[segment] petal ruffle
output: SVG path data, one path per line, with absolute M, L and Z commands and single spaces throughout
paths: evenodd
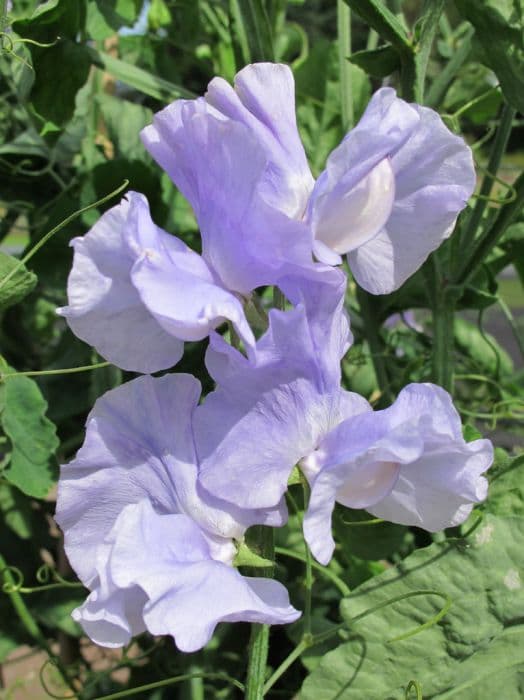
M 180 514 L 157 514 L 147 500 L 128 507 L 123 511 L 106 541 L 109 546 L 105 560 L 99 559 L 98 566 L 99 580 L 110 581 L 109 595 L 97 597 L 97 589 L 83 607 L 87 609 L 98 601 L 98 617 L 104 625 L 109 616 L 113 626 L 124 630 L 131 627 L 124 604 L 131 592 L 143 591 L 145 598 L 140 609 L 145 627 L 154 635 L 170 634 L 182 651 L 189 652 L 202 648 L 210 639 L 217 624 L 223 621 L 244 621 L 271 624 L 285 624 L 297 619 L 301 614 L 290 605 L 288 594 L 282 585 L 275 581 L 243 578 L 236 569 L 213 559 L 205 535 L 191 518 Z M 89 632 L 100 640 L 107 630 L 98 631 L 91 611 Z M 83 624 L 87 610 L 76 616 Z
M 260 185 L 260 191 L 266 202 L 291 218 L 301 218 L 305 211 L 310 193 L 314 184 L 296 124 L 294 85 L 293 75 L 288 66 L 281 64 L 260 63 L 247 66 L 236 75 L 233 88 L 221 78 L 215 78 L 210 83 L 205 97 L 206 101 L 227 118 L 245 124 L 263 146 L 267 157 L 268 164 Z
M 75 335 L 95 347 L 104 358 L 126 370 L 148 373 L 171 367 L 181 358 L 183 351 L 183 342 L 167 333 L 159 324 L 145 306 L 131 280 L 131 270 L 136 260 L 136 252 L 130 245 L 130 235 L 135 226 L 136 206 L 143 202 L 143 196 L 130 191 L 120 204 L 106 212 L 97 223 L 85 236 L 76 238 L 71 243 L 75 251 L 73 265 L 68 281 L 68 295 L 69 305 L 57 310 L 67 321 Z M 172 238 L 163 232 L 158 232 L 159 237 Z
M 126 505 L 148 498 L 159 512 L 174 513 L 187 513 L 203 528 L 213 535 L 241 537 L 247 525 L 253 522 L 264 522 L 259 513 L 249 514 L 254 520 L 243 523 L 236 520 L 231 507 L 227 513 L 217 501 L 197 491 L 197 464 L 194 449 L 192 419 L 200 394 L 200 383 L 190 375 L 176 374 L 159 378 L 141 377 L 110 391 L 97 401 L 88 418 L 85 442 L 73 461 L 62 467 L 58 494 L 56 518 L 65 535 L 66 551 L 73 567 L 83 582 L 89 584 L 94 576 L 96 551 Z M 278 523 L 282 516 L 275 517 Z

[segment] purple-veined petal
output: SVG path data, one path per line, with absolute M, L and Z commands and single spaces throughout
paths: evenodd
M 136 208 L 144 202 L 143 196 L 130 191 L 120 204 L 109 210 L 85 236 L 76 238 L 71 243 L 75 251 L 73 265 L 68 281 L 68 297 L 69 305 L 57 310 L 67 321 L 75 335 L 94 346 L 103 357 L 126 370 L 149 373 L 172 366 L 181 358 L 183 351 L 183 342 L 167 333 L 159 324 L 145 306 L 132 283 L 130 273 L 136 259 L 135 251 L 129 246 L 129 240 L 135 225 Z M 163 232 L 159 232 L 158 237 L 172 238 Z

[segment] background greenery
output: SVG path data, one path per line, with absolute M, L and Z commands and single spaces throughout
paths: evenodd
M 71 334 L 54 309 L 66 302 L 65 289 L 72 256 L 68 240 L 84 233 L 116 199 L 85 209 L 129 181 L 129 187 L 147 194 L 156 223 L 198 249 L 198 232 L 190 207 L 142 148 L 138 134 L 156 111 L 175 98 L 201 95 L 214 74 L 230 79 L 249 61 L 276 60 L 291 64 L 295 77 L 299 126 L 314 174 L 321 172 L 327 155 L 362 113 L 372 92 L 386 81 L 407 98 L 437 108 L 451 129 L 463 135 L 473 148 L 479 175 L 478 189 L 452 237 L 398 293 L 373 298 L 349 284 L 348 303 L 356 341 L 343 363 L 345 385 L 383 407 L 410 381 L 435 380 L 452 391 L 472 440 L 481 432 L 490 435 L 499 447 L 488 499 L 462 528 L 432 536 L 419 530 L 385 523 L 366 523 L 370 516 L 341 508 L 336 512 L 337 553 L 327 571 L 315 570 L 312 630 L 326 639 L 306 649 L 268 693 L 268 697 L 299 697 L 380 700 L 399 698 L 516 699 L 524 696 L 524 644 L 522 582 L 524 523 L 524 387 L 523 383 L 524 277 L 523 155 L 524 111 L 524 4 L 522 0 L 388 0 L 150 0 L 14 0 L 7 15 L 0 0 L 0 427 L 0 559 L 5 592 L 0 592 L 0 694 L 7 699 L 77 695 L 84 700 L 130 690 L 143 698 L 234 698 L 243 695 L 229 680 L 244 681 L 248 625 L 221 625 L 213 641 L 198 654 L 178 654 L 171 641 L 143 635 L 121 654 L 94 649 L 68 614 L 86 596 L 64 558 L 59 532 L 52 519 L 58 463 L 69 460 L 82 442 L 85 417 L 98 395 L 132 377 L 107 363 Z M 292 602 L 299 608 L 304 602 L 304 552 L 298 507 L 287 528 L 278 533 L 277 574 L 289 584 Z M 303 631 L 300 623 L 272 630 L 269 663 L 274 670 L 299 643 Z M 203 365 L 204 343 L 190 345 L 177 371 L 191 371 L 210 389 Z M 30 687 L 11 659 L 20 652 L 31 654 L 28 668 L 41 670 L 41 679 Z M 67 374 L 60 370 L 99 364 L 99 369 Z M 139 689 L 160 680 L 170 685 Z

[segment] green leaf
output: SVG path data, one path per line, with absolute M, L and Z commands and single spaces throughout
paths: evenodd
M 32 510 L 29 500 L 23 496 L 18 490 L 5 483 L 0 483 L 0 511 L 7 526 L 17 535 L 22 539 L 30 539 L 33 533 L 32 526 Z
M 87 13 L 86 26 L 88 34 L 95 40 L 103 40 L 113 35 L 123 26 L 127 27 L 132 26 L 138 17 L 141 4 L 141 0 L 89 0 L 87 4 Z
M 151 161 L 140 139 L 140 131 L 152 121 L 152 111 L 146 107 L 109 95 L 101 94 L 95 97 L 101 111 L 108 134 L 109 139 L 114 145 L 114 157 L 124 157 L 129 160 L 133 159 Z
M 75 110 L 75 101 L 78 90 L 83 86 L 87 79 L 89 73 L 90 63 L 89 55 L 85 47 L 66 39 L 51 47 L 45 48 L 33 47 L 32 51 L 35 80 L 30 95 L 32 105 L 37 114 L 49 124 L 47 130 L 54 127 L 56 130 L 70 120 Z
M 395 567 L 359 586 L 341 605 L 342 614 L 349 627 L 351 638 L 326 656 L 305 682 L 300 696 L 302 700 L 404 700 L 409 681 L 416 679 L 421 686 L 424 699 L 482 700 L 500 696 L 502 688 L 504 700 L 517 700 L 522 697 L 524 678 L 524 628 L 522 614 L 524 607 L 524 590 L 519 572 L 524 544 L 524 519 L 495 517 L 488 515 L 468 540 L 451 540 L 418 550 Z M 436 620 L 449 598 L 452 606 L 441 619 Z M 387 641 L 417 629 L 419 633 L 396 641 Z M 363 615 L 361 620 L 353 621 L 357 615 Z
M 349 7 L 353 10 L 372 28 L 384 39 L 390 42 L 399 52 L 410 54 L 413 52 L 413 47 L 411 42 L 404 27 L 395 15 L 387 8 L 385 4 L 379 0 L 345 0 Z
M 73 610 L 84 602 L 86 595 L 86 591 L 82 587 L 74 588 L 57 589 L 40 593 L 32 602 L 31 611 L 34 616 L 39 622 L 44 624 L 52 629 L 58 629 L 73 637 L 80 637 L 82 631 L 79 625 L 72 619 L 71 614 Z
M 477 37 L 483 49 L 487 63 L 497 75 L 506 98 L 511 105 L 520 111 L 524 111 L 524 5 L 523 0 L 454 0 L 457 8 L 464 18 L 471 22 L 475 29 Z
M 398 52 L 391 46 L 384 46 L 373 50 L 366 50 L 355 52 L 349 57 L 349 61 L 363 70 L 368 74 L 374 77 L 382 78 L 388 76 L 396 70 L 400 69 L 400 62 Z
M 46 416 L 47 405 L 36 383 L 28 377 L 16 376 L 4 379 L 0 385 L 0 422 L 5 433 L 11 443 L 11 452 L 9 464 L 2 474 L 10 483 L 16 486 L 27 495 L 39 498 L 45 497 L 57 478 L 57 470 L 54 453 L 59 443 L 54 425 Z M 7 369 L 6 373 L 13 370 Z
M 33 290 L 37 282 L 37 278 L 35 274 L 27 270 L 26 265 L 21 265 L 19 260 L 0 251 L 0 310 L 5 309 L 19 302 Z M 11 275 L 4 284 L 2 281 L 9 275 Z M 16 268 L 16 272 L 12 273 Z
M 90 47 L 86 47 L 92 64 L 106 71 L 119 80 L 142 93 L 164 102 L 169 102 L 180 97 L 190 99 L 196 96 L 192 92 L 182 87 L 150 73 L 145 70 Z
M 269 61 L 274 60 L 274 53 L 271 28 L 264 0 L 229 0 L 230 17 L 232 25 L 231 30 L 233 41 L 236 46 L 237 60 L 243 64 L 260 61 Z
M 497 449 L 495 453 L 495 464 L 493 468 L 499 467 L 499 471 L 495 472 L 495 477 L 490 481 L 489 496 L 487 501 L 482 505 L 482 509 L 494 514 L 506 516 L 513 515 L 524 516 L 524 454 L 512 459 L 507 456 L 503 450 Z
M 365 511 L 348 509 L 337 504 L 333 519 L 335 538 L 340 545 L 350 561 L 353 556 L 366 560 L 380 560 L 391 556 L 409 544 L 413 537 L 407 527 L 389 522 L 375 523 L 368 523 L 375 518 Z

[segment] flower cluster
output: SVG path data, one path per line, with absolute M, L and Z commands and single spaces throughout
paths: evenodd
M 297 131 L 292 73 L 285 65 L 253 64 L 240 71 L 233 87 L 216 77 L 203 98 L 176 101 L 159 113 L 141 135 L 145 146 L 193 206 L 202 236 L 201 256 L 153 223 L 145 197 L 132 191 L 84 236 L 73 241 L 74 261 L 68 284 L 69 306 L 59 310 L 75 333 L 117 366 L 145 374 L 100 397 L 88 419 L 85 442 L 74 460 L 62 468 L 56 512 L 71 564 L 91 594 L 73 614 L 94 642 L 119 647 L 144 630 L 172 635 L 179 649 L 192 652 L 206 644 L 219 621 L 292 622 L 301 614 L 291 606 L 285 586 L 275 580 L 241 575 L 234 562 L 246 530 L 252 525 L 283 526 L 287 517 L 285 496 L 290 475 L 297 466 L 309 483 L 311 496 L 304 520 L 304 536 L 316 560 L 327 565 L 334 551 L 330 517 L 336 502 L 395 522 L 435 531 L 465 521 L 474 504 L 485 498 L 493 447 L 486 439 L 466 443 L 449 394 L 433 384 L 409 384 L 387 410 L 375 411 L 364 398 L 341 387 L 340 361 L 353 340 L 344 306 L 347 279 L 340 265 L 345 254 L 354 278 L 375 295 L 396 290 L 450 234 L 475 185 L 470 148 L 446 128 L 435 111 L 399 100 L 392 88 L 382 88 L 373 97 L 361 120 L 329 157 L 324 172 L 314 181 Z M 206 366 L 217 387 L 201 403 L 199 381 L 184 373 L 149 376 L 177 364 L 185 342 L 208 338 Z M 259 287 L 276 286 L 288 301 L 287 310 L 270 309 L 264 333 L 257 338 L 244 312 Z M 240 342 L 232 345 L 216 330 L 228 320 Z

